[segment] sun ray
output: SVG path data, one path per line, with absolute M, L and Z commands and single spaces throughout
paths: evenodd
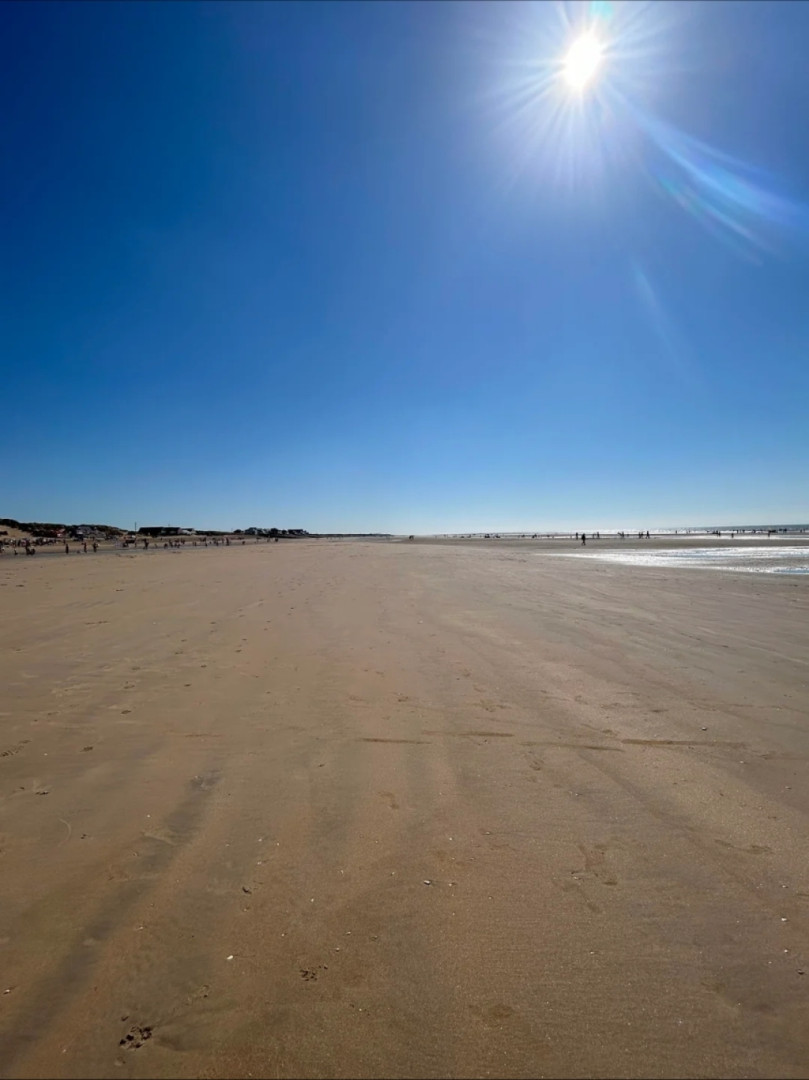
M 594 195 L 602 207 L 610 191 L 625 190 L 628 171 L 647 178 L 678 209 L 742 255 L 774 249 L 776 236 L 805 240 L 809 234 L 809 209 L 806 202 L 790 198 L 776 179 L 677 128 L 659 116 L 667 79 L 680 77 L 683 62 L 673 45 L 684 36 L 688 25 L 676 6 L 591 0 L 587 3 L 562 3 L 521 6 L 519 24 L 509 27 L 510 43 L 497 61 L 497 75 L 489 86 L 488 102 L 504 152 L 498 155 L 514 186 L 518 178 L 544 176 L 576 199 L 585 192 Z

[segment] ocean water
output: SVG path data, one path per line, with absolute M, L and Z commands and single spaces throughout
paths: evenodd
M 738 525 L 684 526 L 648 527 L 653 538 L 672 537 L 695 539 L 701 538 L 710 543 L 721 540 L 726 541 L 732 536 L 737 541 L 760 542 L 772 534 L 775 540 L 809 538 L 809 523 L 802 524 Z M 518 532 L 499 530 L 484 532 L 444 533 L 424 534 L 432 537 L 447 539 L 499 539 L 508 540 L 549 539 L 574 539 L 574 530 L 555 530 L 539 529 Z M 614 527 L 599 527 L 586 525 L 584 530 L 588 537 L 599 531 L 603 539 L 617 539 L 619 534 Z M 638 526 L 625 528 L 627 542 L 637 537 L 638 531 L 646 532 L 647 526 L 640 530 Z
M 620 551 L 553 553 L 552 557 L 591 559 L 641 567 L 659 567 L 689 569 L 708 569 L 763 574 L 796 575 L 809 574 L 809 546 L 745 546 L 744 548 L 714 547 L 683 549 L 664 549 L 649 551 L 632 550 Z

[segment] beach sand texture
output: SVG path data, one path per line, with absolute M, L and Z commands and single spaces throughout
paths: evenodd
M 4 1077 L 571 1077 L 600 1076 L 803 1077 L 809 1069 L 809 579 L 625 566 L 541 556 L 531 546 L 307 542 L 0 562 L 0 1074 Z

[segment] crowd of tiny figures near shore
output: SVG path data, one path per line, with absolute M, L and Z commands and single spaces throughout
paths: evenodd
M 47 538 L 24 538 L 0 538 L 0 555 L 6 554 L 6 548 L 13 555 L 35 556 L 39 547 L 62 549 L 65 554 L 77 553 L 82 554 L 97 553 L 99 549 L 99 541 L 96 537 L 74 540 Z M 122 549 L 150 548 L 179 549 L 189 546 L 193 547 L 228 546 L 239 543 L 244 546 L 248 540 L 243 537 L 201 537 L 191 538 L 131 536 L 114 541 L 111 546 Z M 256 537 L 255 542 L 278 542 L 279 537 Z

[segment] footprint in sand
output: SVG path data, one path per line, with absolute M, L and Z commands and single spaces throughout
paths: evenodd
M 4 758 L 16 755 L 21 752 L 24 747 L 30 740 L 26 739 L 15 745 L 0 752 L 0 758 Z
M 126 1049 L 135 1050 L 141 1048 L 152 1036 L 152 1026 L 145 1026 L 133 1025 L 124 1037 L 119 1040 L 119 1046 Z
M 502 1003 L 487 1006 L 469 1005 L 469 1010 L 487 1025 L 495 1024 L 499 1024 L 513 1016 L 515 1011 L 512 1007 Z
M 318 977 L 317 971 L 324 971 L 328 970 L 328 965 L 318 965 L 317 969 L 300 969 L 301 978 L 305 981 L 317 981 Z

